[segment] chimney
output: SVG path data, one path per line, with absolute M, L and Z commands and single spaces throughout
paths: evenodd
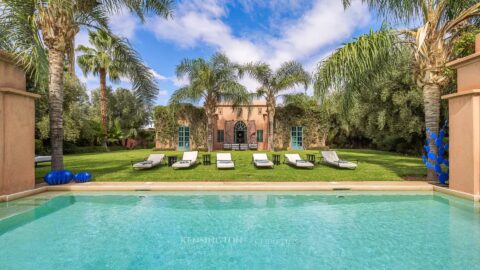
M 475 44 L 475 51 L 476 53 L 480 53 L 480 34 L 477 34 Z

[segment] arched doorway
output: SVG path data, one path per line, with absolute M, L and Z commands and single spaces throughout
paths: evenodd
M 241 121 L 239 121 L 235 124 L 234 129 L 234 142 L 238 144 L 245 144 L 246 142 L 247 127 L 245 123 Z

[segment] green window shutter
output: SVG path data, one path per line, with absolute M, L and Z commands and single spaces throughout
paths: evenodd
M 263 142 L 263 130 L 257 130 L 256 137 L 257 142 Z
M 217 130 L 217 142 L 224 142 L 224 130 Z

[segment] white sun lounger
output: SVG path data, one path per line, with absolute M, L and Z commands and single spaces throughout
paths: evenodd
M 311 162 L 304 160 L 302 160 L 299 154 L 285 154 L 285 158 L 288 164 L 292 165 L 299 168 L 314 168 L 314 164 L 311 163 Z
M 193 151 L 189 152 L 184 152 L 183 155 L 182 160 L 176 162 L 171 166 L 175 169 L 189 168 L 190 167 L 196 163 L 198 154 L 198 151 Z
M 358 165 L 356 163 L 349 161 L 340 160 L 337 154 L 336 151 L 322 151 L 321 153 L 325 163 L 334 166 L 341 168 L 356 169 Z
M 268 159 L 267 154 L 263 153 L 254 153 L 253 156 L 253 162 L 256 167 L 266 167 L 273 168 L 274 166 L 273 162 L 272 162 Z
M 231 169 L 235 167 L 235 166 L 230 153 L 217 153 L 216 158 L 217 169 Z
M 38 163 L 51 162 L 52 158 L 51 156 L 35 156 L 35 165 L 36 167 Z
M 157 166 L 161 164 L 163 160 L 165 155 L 163 154 L 150 154 L 148 158 L 144 161 L 133 164 L 132 167 L 135 169 L 149 169 Z

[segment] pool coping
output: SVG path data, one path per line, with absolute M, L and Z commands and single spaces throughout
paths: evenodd
M 237 181 L 233 182 L 218 181 L 206 182 L 106 182 L 72 183 L 64 185 L 52 186 L 48 186 L 43 184 L 37 185 L 34 189 L 14 194 L 0 196 L 0 202 L 10 201 L 49 191 L 435 191 L 475 201 L 480 201 L 480 196 L 474 195 L 452 190 L 446 187 L 437 186 L 427 182 L 421 181 L 355 181 L 333 182 L 241 182 Z

